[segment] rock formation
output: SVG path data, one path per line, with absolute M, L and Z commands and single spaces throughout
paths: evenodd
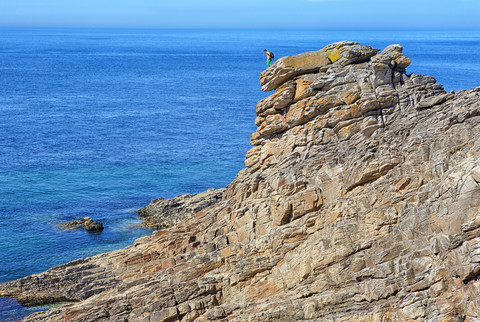
M 38 300 L 80 302 L 32 315 L 25 320 L 80 321 L 106 320 L 115 321 L 291 321 L 295 320 L 342 321 L 398 321 L 417 320 L 448 321 L 480 319 L 480 146 L 480 88 L 448 93 L 432 77 L 405 73 L 410 60 L 403 55 L 401 45 L 391 45 L 382 51 L 345 41 L 327 46 L 319 51 L 281 58 L 260 76 L 262 89 L 276 91 L 257 104 L 257 130 L 251 137 L 252 148 L 246 155 L 246 167 L 226 189 L 221 200 L 169 228 L 140 239 L 125 249 L 84 259 L 0 286 L 0 295 L 21 298 L 25 295 Z
M 178 196 L 174 198 L 168 199 L 159 198 L 154 200 L 148 205 L 138 210 L 138 214 L 143 220 L 145 226 L 147 227 L 160 229 L 170 227 L 182 220 L 221 200 L 225 189 L 211 189 L 198 194 L 186 194 Z
M 84 217 L 84 218 L 77 220 L 73 220 L 60 225 L 59 224 L 59 228 L 70 229 L 77 229 L 82 228 L 89 232 L 102 232 L 104 228 L 102 222 L 98 222 L 94 221 L 91 217 Z

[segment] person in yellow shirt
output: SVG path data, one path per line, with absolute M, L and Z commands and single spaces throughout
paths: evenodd
M 270 66 L 273 60 L 274 56 L 275 55 L 271 52 L 267 51 L 267 49 L 264 49 L 264 53 L 266 54 L 267 60 L 266 59 L 267 67 L 269 67 Z

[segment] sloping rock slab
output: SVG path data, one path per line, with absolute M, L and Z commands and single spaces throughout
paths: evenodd
M 216 203 L 221 200 L 225 189 L 210 189 L 206 191 L 198 194 L 188 194 L 180 195 L 170 199 L 165 199 L 161 198 L 153 200 L 150 204 L 138 210 L 138 214 L 144 221 L 145 226 L 153 228 L 164 228 L 173 226 L 179 221 L 195 213 Z

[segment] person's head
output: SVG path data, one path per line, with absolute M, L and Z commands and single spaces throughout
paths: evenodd
M 268 52 L 267 49 L 264 49 L 264 52 L 267 53 Z

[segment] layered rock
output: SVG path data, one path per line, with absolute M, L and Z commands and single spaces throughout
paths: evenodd
M 339 42 L 315 52 L 282 58 L 260 75 L 262 89 L 276 91 L 257 105 L 257 130 L 251 137 L 252 148 L 246 155 L 246 167 L 227 188 L 222 199 L 171 227 L 140 239 L 132 247 L 84 260 L 94 266 L 101 264 L 112 279 L 103 292 L 93 295 L 88 293 L 91 285 L 68 275 L 69 271 L 90 271 L 74 263 L 0 286 L 0 296 L 19 296 L 40 291 L 43 297 L 53 300 L 57 289 L 75 286 L 77 299 L 65 292 L 57 297 L 63 300 L 83 300 L 78 303 L 30 316 L 27 320 L 80 321 L 104 320 L 169 321 L 212 321 L 333 320 L 337 321 L 480 320 L 480 150 L 480 88 L 447 94 L 433 77 L 405 73 L 410 60 L 403 56 L 401 45 L 391 45 L 378 54 L 377 50 L 351 42 Z
M 225 189 L 210 189 L 206 191 L 198 194 L 185 194 L 169 199 L 159 198 L 154 200 L 148 205 L 138 210 L 138 214 L 143 220 L 145 226 L 147 227 L 160 229 L 173 226 L 178 222 L 216 203 L 221 200 Z
M 124 260 L 128 255 L 128 248 L 83 259 L 79 259 L 63 265 L 52 268 L 42 273 L 29 276 L 6 284 L 0 285 L 0 292 L 2 297 L 11 297 L 16 298 L 21 305 L 30 306 L 63 302 L 69 302 L 80 301 L 113 288 L 121 284 L 121 277 L 117 269 L 115 264 Z

